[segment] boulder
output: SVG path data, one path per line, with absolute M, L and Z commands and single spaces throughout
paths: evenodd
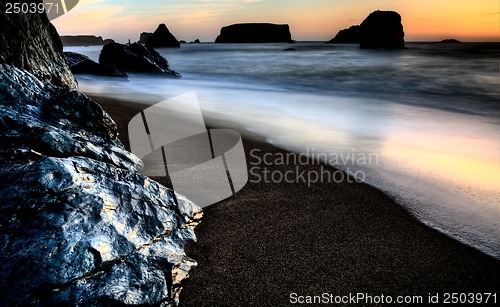
M 196 44 L 200 44 L 202 42 L 198 39 L 195 39 L 192 43 Z
M 121 71 L 129 72 L 150 73 L 160 73 L 168 76 L 178 78 L 182 76 L 171 69 L 168 61 L 152 48 L 135 43 L 130 45 L 126 45 L 115 43 L 104 45 L 99 57 L 99 63 L 103 65 L 110 65 Z
M 128 76 L 126 73 L 118 71 L 114 67 L 107 65 L 102 65 L 93 61 L 85 55 L 73 52 L 63 52 L 66 58 L 69 66 L 73 74 L 89 74 L 102 76 L 117 77 L 127 78 Z
M 114 40 L 110 39 L 106 39 L 104 40 L 101 36 L 85 35 L 80 35 L 76 36 L 61 36 L 61 40 L 64 46 L 100 46 L 104 45 L 108 43 L 114 42 Z
M 8 63 L 12 65 L 23 69 L 33 74 L 39 79 L 43 81 L 48 81 L 60 86 L 66 86 L 72 88 L 77 88 L 77 83 L 66 63 L 64 56 L 62 52 L 63 46 L 55 28 L 49 21 L 45 14 L 5 14 L 5 4 L 10 1 L 0 0 L 0 63 Z M 36 3 L 43 3 L 40 0 Z
M 336 36 L 326 43 L 329 44 L 337 44 L 352 43 L 359 44 L 360 42 L 360 26 L 358 25 L 354 25 L 347 29 L 341 30 L 338 32 Z
M 223 27 L 220 32 L 220 35 L 216 38 L 215 43 L 287 43 L 292 41 L 289 26 L 285 24 L 281 25 L 266 23 L 246 23 L 244 24 L 235 24 Z
M 178 48 L 180 47 L 180 43 L 173 35 L 168 29 L 165 24 L 160 24 L 153 34 L 147 40 L 145 45 L 149 47 L 155 48 L 172 47 Z
M 118 138 L 116 124 L 100 106 L 72 87 L 76 83 L 69 72 L 59 39 L 44 14 L 13 14 L 6 16 L 0 9 L 1 36 L 8 44 L 2 44 L 0 70 L 0 195 L 0 306 L 122 306 L 126 305 L 173 306 L 177 304 L 182 282 L 196 263 L 185 255 L 184 245 L 195 239 L 194 229 L 201 214 L 200 209 L 190 201 L 139 173 L 142 163 L 136 156 L 126 151 Z M 0 0 L 2 10 L 6 1 Z
M 147 41 L 153 34 L 154 33 L 146 32 L 142 32 L 140 35 L 140 39 L 138 43 L 144 45 L 145 45 Z
M 401 22 L 401 17 L 397 12 L 391 11 L 374 11 L 360 24 L 360 48 L 385 48 L 394 49 L 405 48 L 404 33 L 403 26 Z

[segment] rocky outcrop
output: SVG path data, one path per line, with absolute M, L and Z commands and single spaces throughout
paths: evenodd
M 61 36 L 61 40 L 64 46 L 99 46 L 114 42 L 114 40 L 110 39 L 106 39 L 104 40 L 101 36 L 83 35 L 80 35 L 76 36 Z
M 104 46 L 99 57 L 99 63 L 105 65 L 110 65 L 121 71 L 129 72 L 150 73 L 160 73 L 167 76 L 179 78 L 180 74 L 172 70 L 167 60 L 163 57 L 151 47 L 146 47 L 136 43 L 127 46 L 122 44 L 112 43 Z
M 397 12 L 389 11 L 374 11 L 360 24 L 360 48 L 385 48 L 394 49 L 405 48 L 404 33 L 403 26 L 401 22 L 401 17 Z
M 454 39 L 445 39 L 441 41 L 438 43 L 454 44 L 461 43 L 461 41 Z
M 215 43 L 285 43 L 292 42 L 290 30 L 288 25 L 280 25 L 265 23 L 247 23 L 245 24 L 236 24 L 223 27 L 220 32 L 220 35 L 216 38 Z
M 153 34 L 147 40 L 145 45 L 154 48 L 172 47 L 176 48 L 180 48 L 180 43 L 168 29 L 165 24 L 160 24 Z
M 345 44 L 343 43 L 359 44 L 360 42 L 360 26 L 358 25 L 354 25 L 347 29 L 341 30 L 340 30 L 334 38 L 327 42 L 325 43 L 332 44 Z
M 141 44 L 145 45 L 147 41 L 153 34 L 153 33 L 146 32 L 142 32 L 140 35 L 140 39 L 138 43 Z
M 71 88 L 58 77 L 68 69 L 62 51 L 50 44 L 54 39 L 44 27 L 45 15 L 15 14 L 8 16 L 0 15 L 2 24 L 11 23 L 24 26 L 14 50 L 1 50 L 0 79 L 0 187 L 0 306 L 72 306 L 175 305 L 179 294 L 181 282 L 196 263 L 185 255 L 183 248 L 187 242 L 195 240 L 193 229 L 202 213 L 192 202 L 138 173 L 142 163 L 136 156 L 126 151 L 118 138 L 116 124 L 102 108 L 83 94 Z M 16 58 L 5 60 L 10 51 L 22 58 L 31 55 L 32 50 L 38 50 L 38 61 L 23 62 Z M 52 70 L 37 76 L 32 74 L 48 67 Z
M 107 65 L 102 65 L 93 61 L 85 55 L 73 52 L 63 52 L 66 58 L 69 66 L 73 74 L 89 74 L 103 76 L 116 77 L 127 78 L 128 76 L 126 73 L 118 71 L 114 67 Z
M 45 14 L 5 14 L 5 5 L 8 1 L 0 0 L 0 63 L 8 63 L 25 70 L 33 74 L 39 79 L 43 81 L 49 81 L 57 85 L 76 88 L 77 84 L 65 62 L 62 52 L 63 46 L 56 30 L 50 22 Z M 36 3 L 43 3 L 40 1 Z

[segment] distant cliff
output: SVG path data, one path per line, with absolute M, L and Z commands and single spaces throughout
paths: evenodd
M 358 25 L 354 25 L 356 26 L 352 26 L 348 29 L 340 30 L 336 36 L 334 38 L 327 42 L 331 44 L 336 43 L 340 44 L 345 43 L 359 43 L 360 41 L 360 26 Z
M 77 36 L 61 36 L 61 40 L 64 46 L 97 46 L 104 45 L 111 42 L 115 41 L 111 39 L 106 39 L 104 40 L 101 36 L 83 35 L 79 35 Z
M 246 23 L 244 24 L 236 24 L 223 27 L 220 32 L 220 35 L 216 38 L 215 43 L 284 43 L 292 41 L 290 30 L 287 24 L 280 25 L 265 23 Z

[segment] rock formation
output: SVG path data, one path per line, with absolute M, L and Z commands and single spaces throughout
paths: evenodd
M 452 44 L 461 43 L 461 41 L 454 39 L 445 39 L 439 42 L 442 43 L 450 43 Z
M 144 45 L 145 45 L 147 41 L 153 34 L 154 33 L 146 32 L 142 32 L 140 35 L 140 39 L 138 43 Z
M 288 25 L 280 25 L 265 23 L 247 23 L 245 24 L 236 24 L 223 27 L 220 32 L 220 35 L 216 38 L 215 43 L 283 43 L 292 42 L 290 30 Z
M 43 81 L 49 81 L 60 86 L 67 86 L 72 88 L 76 88 L 77 84 L 65 62 L 62 52 L 63 46 L 56 30 L 49 21 L 45 14 L 5 14 L 5 5 L 8 1 L 0 0 L 0 63 L 7 63 L 25 70 L 33 74 L 39 79 Z
M 340 30 L 334 38 L 327 42 L 325 43 L 333 44 L 354 43 L 359 44 L 360 42 L 360 27 L 359 25 L 355 25 L 353 26 L 352 26 L 348 29 Z
M 100 54 L 99 59 L 100 64 L 112 66 L 121 71 L 130 72 L 138 72 L 159 73 L 164 74 L 167 76 L 179 78 L 180 74 L 172 70 L 169 65 L 168 61 L 152 48 L 143 46 L 137 43 L 126 45 L 116 43 L 112 43 L 104 46 Z
M 126 151 L 117 137 L 116 125 L 100 106 L 76 90 L 69 87 L 77 85 L 69 72 L 56 32 L 50 25 L 45 14 L 14 14 L 7 16 L 1 10 L 2 38 L 9 39 L 0 48 L 0 177 L 0 306 L 72 306 L 175 305 L 180 289 L 180 283 L 196 263 L 183 252 L 184 244 L 195 239 L 193 229 L 200 214 L 199 208 L 191 202 L 137 172 L 142 163 L 136 156 Z M 12 35 L 17 35 L 15 42 Z
M 178 48 L 180 47 L 180 43 L 173 35 L 168 29 L 165 24 L 160 24 L 153 34 L 147 40 L 145 45 L 149 47 L 155 48 L 172 47 Z
M 114 67 L 107 65 L 102 65 L 93 61 L 85 55 L 73 52 L 63 52 L 66 58 L 69 66 L 73 74 L 89 74 L 103 76 L 116 77 L 127 78 L 128 76 L 126 73 L 118 71 Z
M 405 48 L 404 35 L 403 26 L 401 22 L 401 17 L 397 12 L 389 11 L 374 11 L 360 24 L 360 48 L 387 48 L 394 49 Z
M 104 40 L 101 36 L 83 35 L 80 35 L 76 36 L 61 36 L 61 40 L 64 46 L 99 46 L 104 45 L 108 43 L 114 42 L 114 40 L 110 39 L 106 39 Z

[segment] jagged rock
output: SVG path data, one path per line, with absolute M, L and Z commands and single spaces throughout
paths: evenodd
M 397 12 L 389 11 L 374 11 L 360 24 L 360 48 L 387 48 L 394 49 L 405 48 L 404 35 L 403 26 L 401 22 L 401 17 Z
M 180 42 L 179 40 L 180 44 L 184 44 L 188 43 L 184 40 L 180 40 Z
M 461 43 L 461 41 L 454 39 L 445 39 L 439 42 L 442 43 L 453 43 L 451 44 Z
M 290 31 L 288 25 L 280 25 L 265 23 L 248 23 L 244 24 L 237 24 L 226 26 L 221 29 L 220 34 L 216 39 L 215 43 L 273 43 L 288 42 L 292 41 Z
M 199 209 L 191 202 L 137 172 L 141 164 L 139 159 L 126 151 L 116 136 L 116 125 L 100 107 L 78 91 L 71 91 L 41 82 L 28 72 L 3 64 L 0 68 L 0 156 L 3 163 L 0 167 L 0 254 L 1 304 L 44 305 L 64 304 L 101 305 L 105 303 L 145 304 L 172 303 L 177 297 L 181 281 L 195 263 L 184 255 L 183 246 L 187 242 L 195 239 L 193 229 Z
M 5 4 L 10 1 L 0 0 L 0 63 L 8 63 L 20 68 L 27 70 L 41 80 L 46 80 L 58 85 L 77 88 L 77 83 L 65 62 L 62 52 L 63 46 L 56 30 L 50 22 L 45 14 L 5 14 Z M 34 3 L 43 3 L 39 0 Z
M 153 33 L 146 32 L 142 32 L 140 35 L 140 39 L 138 43 L 145 45 L 147 41 L 153 34 Z
M 111 39 L 107 39 L 103 40 L 102 36 L 84 35 L 80 35 L 76 36 L 61 36 L 61 40 L 64 46 L 99 46 L 114 42 L 115 41 Z
M 172 70 L 167 60 L 152 48 L 143 46 L 137 43 L 126 45 L 115 43 L 104 45 L 99 57 L 99 63 L 105 65 L 110 65 L 121 71 L 132 72 L 138 72 L 161 73 L 173 77 L 179 78 L 180 74 Z
M 107 65 L 102 65 L 93 61 L 85 55 L 73 52 L 64 52 L 69 66 L 73 74 L 88 74 L 104 76 L 116 77 L 127 78 L 128 76 L 126 73 L 118 71 L 114 67 Z
M 165 24 L 160 24 L 153 34 L 147 40 L 145 45 L 153 48 L 172 47 L 178 48 L 180 47 L 180 43 L 173 35 L 168 29 Z
M 359 25 L 355 25 L 353 26 L 352 26 L 348 29 L 340 30 L 334 38 L 327 42 L 325 43 L 331 44 L 338 43 L 336 44 L 351 43 L 359 43 L 360 41 L 360 27 Z
M 200 44 L 202 42 L 198 39 L 195 39 L 192 43 L 196 44 Z
M 47 36 L 46 17 L 34 14 L 13 14 L 6 17 L 0 13 L 0 23 L 13 31 L 12 25 L 22 25 L 17 44 L 9 45 L 13 50 L 0 50 L 3 62 L 0 66 L 0 179 L 0 306 L 71 306 L 176 305 L 179 294 L 181 282 L 196 263 L 185 255 L 183 248 L 187 242 L 195 240 L 194 229 L 201 214 L 200 209 L 192 202 L 138 173 L 142 163 L 136 156 L 126 151 L 117 137 L 117 125 L 102 108 L 83 94 L 68 87 L 70 80 L 59 78 L 67 67 L 62 50 L 50 44 L 60 42 L 51 36 Z M 18 60 L 31 55 L 37 60 Z M 47 68 L 46 74 L 32 75 Z M 12 38 L 2 32 L 2 37 Z M 18 58 L 8 56 L 17 53 Z

